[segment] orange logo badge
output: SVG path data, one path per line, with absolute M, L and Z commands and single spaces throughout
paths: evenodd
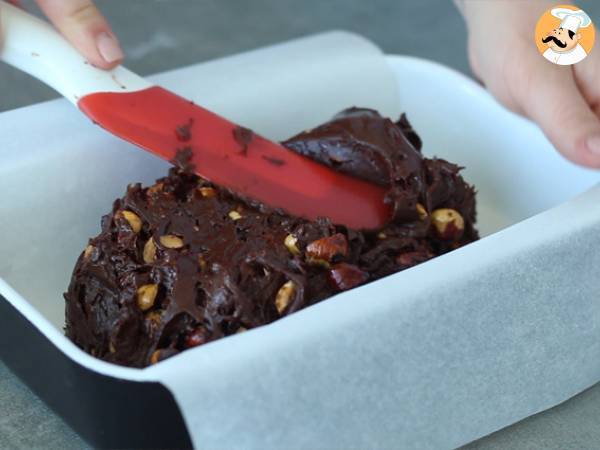
M 535 41 L 541 55 L 552 63 L 560 65 L 570 65 L 575 64 L 585 59 L 592 49 L 595 38 L 595 29 L 591 19 L 584 11 L 573 5 L 558 5 L 544 13 L 537 23 L 535 34 Z

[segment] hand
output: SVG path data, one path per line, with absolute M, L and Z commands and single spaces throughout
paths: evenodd
M 556 148 L 569 160 L 584 166 L 600 168 L 600 53 L 597 49 L 584 60 L 572 66 L 559 66 L 548 61 L 539 54 L 533 38 L 536 24 L 543 12 L 555 5 L 555 1 L 535 0 L 524 2 L 500 0 L 488 1 L 466 0 L 459 4 L 466 20 L 469 33 L 468 44 L 470 63 L 475 74 L 498 100 L 511 110 L 524 115 L 536 122 Z
M 109 69 L 119 64 L 124 55 L 118 41 L 107 22 L 91 0 L 35 0 L 38 5 L 54 25 L 62 34 L 91 64 L 104 69 Z M 19 0 L 9 0 L 14 4 L 19 4 Z

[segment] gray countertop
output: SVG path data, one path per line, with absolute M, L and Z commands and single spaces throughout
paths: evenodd
M 250 49 L 307 34 L 330 29 L 345 29 L 357 32 L 373 40 L 388 53 L 408 54 L 435 60 L 470 75 L 465 49 L 466 30 L 461 18 L 449 0 L 371 0 L 367 2 L 358 0 L 126 0 L 98 0 L 97 4 L 105 12 L 121 39 L 128 58 L 126 65 L 139 74 L 150 74 Z M 466 449 L 585 449 L 600 448 L 600 384 L 561 405 L 532 417 L 471 444 Z M 25 386 L 0 361 L 0 449 L 26 448 L 65 449 L 90 447 Z M 55 93 L 38 82 L 6 66 L 0 66 L 0 112 L 56 97 Z M 591 0 L 582 0 L 577 3 L 594 18 L 600 18 L 600 4 Z M 31 7 L 33 1 L 27 0 L 24 5 Z

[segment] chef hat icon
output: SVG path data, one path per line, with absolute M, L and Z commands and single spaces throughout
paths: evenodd
M 579 28 L 585 28 L 589 26 L 592 22 L 590 18 L 583 10 L 579 10 L 575 11 L 570 9 L 564 8 L 555 8 L 551 10 L 551 14 L 555 17 L 561 19 L 560 27 L 567 30 L 570 30 L 575 33 L 577 32 Z

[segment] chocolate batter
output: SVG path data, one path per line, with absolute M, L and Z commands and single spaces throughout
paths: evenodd
M 287 140 L 282 145 L 337 170 L 388 187 L 387 200 L 394 205 L 394 215 L 383 229 L 369 231 L 348 229 L 325 218 L 313 222 L 290 216 L 261 204 L 249 203 L 227 191 L 183 170 L 181 164 L 153 186 L 144 189 L 140 184 L 130 185 L 124 197 L 115 201 L 111 214 L 102 218 L 102 232 L 90 242 L 76 264 L 66 298 L 66 334 L 82 349 L 104 360 L 133 367 L 143 367 L 210 341 L 269 323 L 340 292 L 412 266 L 476 240 L 474 190 L 459 176 L 459 167 L 443 160 L 424 158 L 421 153 L 421 142 L 404 115 L 395 123 L 372 110 L 352 108 L 341 113 L 328 123 Z M 240 130 L 240 142 L 244 147 L 252 135 Z M 176 131 L 187 141 L 190 127 Z

